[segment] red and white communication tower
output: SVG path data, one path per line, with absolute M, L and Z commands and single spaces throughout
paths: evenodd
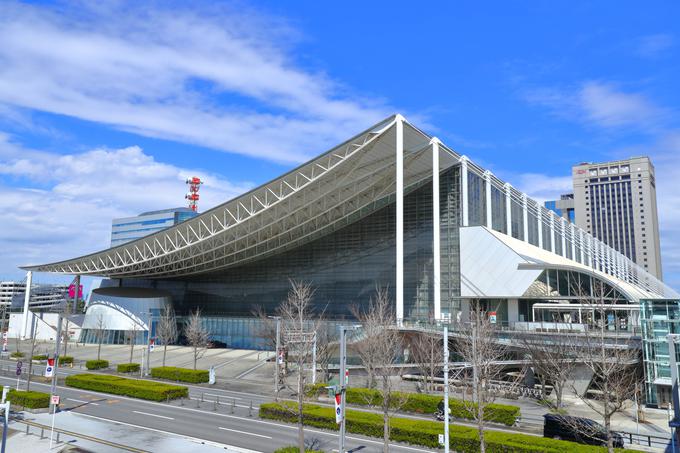
M 185 196 L 186 199 L 189 200 L 188 206 L 192 211 L 196 212 L 198 208 L 197 203 L 200 197 L 198 192 L 201 184 L 204 182 L 198 177 L 194 177 L 186 179 L 186 183 L 189 187 L 189 192 Z

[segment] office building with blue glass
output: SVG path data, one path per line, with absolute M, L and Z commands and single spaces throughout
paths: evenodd
M 582 329 L 605 323 L 614 334 L 640 338 L 640 304 L 665 304 L 680 300 L 680 295 L 620 253 L 402 118 L 396 114 L 284 175 L 179 224 L 136 240 L 88 255 L 59 262 L 25 267 L 31 271 L 108 277 L 102 289 L 91 296 L 82 335 L 87 342 L 95 323 L 90 313 L 121 313 L 153 335 L 153 317 L 168 303 L 182 316 L 200 307 L 213 337 L 233 347 L 263 347 L 252 311 L 257 305 L 272 314 L 287 294 L 291 278 L 309 282 L 315 287 L 314 304 L 332 322 L 352 317 L 351 306 L 366 304 L 377 286 L 389 287 L 399 327 L 446 320 L 466 320 L 472 299 L 492 308 L 507 329 L 537 329 L 541 323 L 578 325 Z M 601 284 L 609 290 L 606 302 L 597 312 L 582 304 L 580 295 Z M 125 323 L 119 315 L 110 329 L 113 343 L 119 339 Z M 154 301 L 148 319 L 136 294 Z M 655 376 L 648 376 L 650 399 L 655 399 Z
M 112 219 L 111 240 L 111 247 L 115 247 L 157 232 L 180 223 L 194 217 L 198 214 L 187 207 L 179 207 L 177 208 L 167 209 L 148 212 L 143 213 L 137 216 Z

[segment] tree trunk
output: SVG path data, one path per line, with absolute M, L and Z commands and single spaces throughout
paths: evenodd
M 305 453 L 304 436 L 303 413 L 303 371 L 301 366 L 298 373 L 298 387 L 297 391 L 298 405 L 298 445 L 300 453 Z
M 166 359 L 167 344 L 164 344 L 163 357 L 162 366 L 165 367 Z
M 562 405 L 562 396 L 563 390 L 562 385 L 556 384 L 558 385 L 554 385 L 554 391 L 556 400 L 555 404 L 557 409 L 560 409 Z
M 478 432 L 480 447 L 480 453 L 485 453 L 486 449 L 485 449 L 484 426 L 484 411 L 482 406 L 478 401 L 477 410 L 477 418 Z
M 31 377 L 32 373 L 32 358 L 34 354 L 35 344 L 35 340 L 36 334 L 35 329 L 33 329 L 33 333 L 31 345 L 31 350 L 29 358 L 29 362 L 28 375 L 27 380 L 26 391 L 30 390 Z M 31 321 L 34 322 L 35 320 Z
M 67 354 L 68 341 L 69 337 L 68 331 L 69 327 L 69 322 L 67 319 L 66 322 L 64 334 L 64 354 L 62 355 L 66 356 Z
M 101 347 L 103 338 L 102 339 L 103 333 L 104 332 L 100 333 L 100 336 L 98 344 L 98 351 L 97 360 L 100 360 Z
M 134 348 L 135 342 L 133 337 L 131 335 L 130 338 L 130 359 L 128 363 L 132 363 L 133 358 Z
M 384 427 L 384 431 L 383 435 L 384 439 L 383 449 L 383 453 L 389 453 L 389 449 L 390 427 L 390 422 L 389 417 L 388 410 L 384 410 L 383 417 Z
M 196 346 L 194 346 L 194 355 L 193 368 L 195 371 L 197 367 L 198 351 L 198 347 Z

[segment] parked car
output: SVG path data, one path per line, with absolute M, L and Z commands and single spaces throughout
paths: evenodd
M 215 340 L 210 340 L 207 345 L 207 348 L 211 349 L 216 348 L 227 348 L 227 344 L 221 341 Z
M 593 420 L 587 418 L 568 416 L 553 414 L 546 414 L 544 417 L 544 437 L 572 441 L 584 444 L 606 446 L 607 442 L 607 433 L 605 427 Z M 616 448 L 623 448 L 624 444 L 623 437 L 618 433 L 612 431 L 613 445 Z

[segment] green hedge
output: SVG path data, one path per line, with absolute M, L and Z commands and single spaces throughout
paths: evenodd
M 89 370 L 93 370 L 104 369 L 109 367 L 109 362 L 106 360 L 89 360 L 87 361 L 86 362 L 86 368 Z
M 9 355 L 13 358 L 22 358 L 26 355 L 24 353 L 17 351 L 10 354 L 12 355 Z
M 32 360 L 39 361 L 44 361 L 48 359 L 48 356 L 44 354 L 39 354 L 41 355 L 34 355 L 32 358 Z
M 140 364 L 136 363 L 125 363 L 121 364 L 117 364 L 117 372 L 122 373 L 126 373 L 139 372 L 140 370 Z
M 67 386 L 88 390 L 114 394 L 155 401 L 164 401 L 169 398 L 172 399 L 188 397 L 188 388 L 183 386 L 179 386 L 149 381 L 138 380 L 109 375 L 89 374 L 68 375 L 65 382 Z
M 606 448 L 586 445 L 565 441 L 533 436 L 519 433 L 510 433 L 488 430 L 485 433 L 487 452 L 494 453 L 520 452 L 525 453 L 572 453 L 605 452 Z M 443 433 L 443 423 L 439 422 L 392 417 L 390 423 L 390 440 L 439 449 L 438 435 Z M 383 434 L 382 414 L 346 410 L 346 428 L 348 432 L 381 438 Z M 462 426 L 450 425 L 450 447 L 454 452 L 475 453 L 479 451 L 479 443 L 476 429 Z M 315 405 L 305 404 L 304 409 L 304 424 L 330 430 L 337 430 L 338 426 L 335 421 L 334 409 Z M 260 405 L 259 417 L 295 423 L 297 420 L 295 403 L 269 403 Z
M 399 405 L 401 411 L 422 414 L 434 414 L 443 398 L 439 396 L 434 395 L 400 392 L 393 392 L 391 407 Z M 511 405 L 490 404 L 485 407 L 485 420 L 510 426 L 514 425 L 516 419 L 521 415 L 519 407 Z M 382 406 L 382 395 L 380 391 L 374 389 L 358 388 L 348 388 L 346 392 L 347 404 L 378 406 Z M 455 418 L 472 420 L 476 411 L 476 403 L 465 403 L 459 399 L 449 398 L 449 406 L 451 410 L 451 417 Z M 309 396 L 318 395 L 326 391 L 324 388 L 325 384 L 316 384 L 307 387 L 306 392 Z
M 13 389 L 9 390 L 7 399 L 14 405 L 16 405 L 31 409 L 48 408 L 50 403 L 50 395 L 47 393 L 31 391 L 17 391 Z
M 186 382 L 193 383 L 204 383 L 209 381 L 209 370 L 196 370 L 184 368 L 172 367 L 157 367 L 151 369 L 151 376 L 155 378 Z
M 71 356 L 60 356 L 59 359 L 59 364 L 62 365 L 72 364 L 74 362 L 74 358 Z
M 288 447 L 283 447 L 278 449 L 273 452 L 275 453 L 299 453 L 299 448 L 296 446 L 286 446 Z M 324 453 L 323 451 L 319 450 L 306 449 L 305 452 L 308 453 Z

